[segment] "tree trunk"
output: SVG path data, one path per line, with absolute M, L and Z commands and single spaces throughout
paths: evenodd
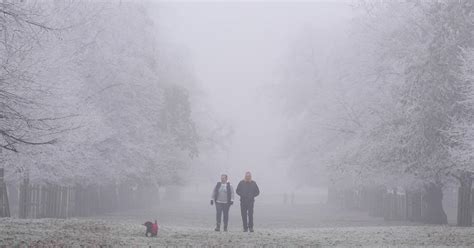
M 471 173 L 467 172 L 463 172 L 459 178 L 460 184 L 458 191 L 458 196 L 457 219 L 457 225 L 466 227 L 468 226 L 472 226 L 471 203 L 471 196 L 472 180 Z
M 423 203 L 425 204 L 425 208 L 423 212 L 423 219 L 425 223 L 432 224 L 447 224 L 447 216 L 444 211 L 442 204 L 443 195 L 442 186 L 439 184 L 431 183 L 425 186 L 425 190 L 423 198 Z
M 417 222 L 421 222 L 422 220 L 422 204 L 422 195 L 420 192 L 416 191 L 412 193 L 410 198 L 411 202 L 410 209 L 412 210 L 410 211 L 411 213 L 409 220 L 412 221 Z
M 376 186 L 375 191 L 375 203 L 374 201 L 375 207 L 375 212 L 374 216 L 377 217 L 384 217 L 384 202 L 385 196 L 387 192 L 386 188 L 382 186 Z
M 10 217 L 10 211 L 8 197 L 8 193 L 4 179 L 4 168 L 0 168 L 0 217 Z
M 370 204 L 370 200 L 367 188 L 365 187 L 363 187 L 361 191 L 360 198 L 360 205 L 362 210 L 365 211 L 369 212 Z

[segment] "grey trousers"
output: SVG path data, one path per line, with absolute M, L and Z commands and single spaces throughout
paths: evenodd
M 226 203 L 220 203 L 216 202 L 215 207 L 216 205 L 216 223 L 217 227 L 220 227 L 221 221 L 222 214 L 223 216 L 224 227 L 227 227 L 228 225 L 229 214 L 230 204 Z
M 253 228 L 254 223 L 253 222 L 254 205 L 254 201 L 241 201 L 240 205 L 241 207 L 241 212 L 243 224 L 244 229 L 246 230 L 249 228 Z

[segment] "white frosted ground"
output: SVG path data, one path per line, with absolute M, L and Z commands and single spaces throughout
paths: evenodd
M 214 233 L 214 209 L 206 204 L 190 203 L 188 204 L 168 204 L 152 210 L 145 210 L 114 214 L 95 218 L 79 218 L 63 220 L 53 219 L 25 220 L 9 218 L 0 219 L 0 247 L 13 247 L 17 245 L 30 245 L 38 247 L 115 247 L 253 247 L 474 247 L 474 228 L 462 228 L 450 226 L 430 226 L 399 222 L 388 222 L 356 212 L 349 213 L 336 211 L 323 205 L 275 206 L 260 204 L 256 206 L 256 233 L 245 233 L 241 231 L 238 205 L 231 208 L 230 231 L 227 233 Z M 159 219 L 161 228 L 158 238 L 144 238 L 144 228 L 141 224 L 146 220 L 151 220 L 155 217 Z
M 170 226 L 162 227 L 158 238 L 147 238 L 143 236 L 144 227 L 138 224 L 118 221 L 83 219 L 55 220 L 51 219 L 33 220 L 4 219 L 0 221 L 0 246 L 12 247 L 16 245 L 36 245 L 48 247 L 74 246 L 97 247 L 101 246 L 108 247 L 162 247 L 171 246 L 228 247 L 321 247 L 331 246 L 342 247 L 437 247 L 474 247 L 474 228 L 462 228 L 446 226 L 380 226 L 346 227 L 294 228 L 262 228 L 253 233 L 244 233 L 239 230 L 232 230 L 227 233 L 216 233 L 208 228 L 200 227 Z

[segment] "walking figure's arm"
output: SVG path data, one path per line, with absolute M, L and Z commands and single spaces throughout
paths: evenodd
M 260 193 L 260 191 L 258 186 L 255 181 L 255 196 L 254 194 L 255 197 L 259 195 Z
M 240 181 L 237 187 L 236 191 L 237 195 L 242 196 L 241 193 L 242 181 Z
M 214 202 L 214 199 L 216 199 L 216 191 L 217 190 L 213 189 L 211 194 L 211 198 L 210 203 L 212 206 Z
M 232 185 L 230 185 L 231 195 L 231 200 L 233 203 L 234 199 L 234 190 Z

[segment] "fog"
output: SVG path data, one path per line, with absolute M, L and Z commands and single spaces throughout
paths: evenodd
M 228 173 L 235 183 L 241 179 L 245 171 L 252 171 L 260 183 L 267 186 L 268 190 L 281 190 L 280 187 L 294 187 L 298 180 L 287 177 L 291 166 L 280 154 L 288 131 L 288 120 L 279 108 L 277 86 L 282 75 L 279 71 L 284 65 L 292 46 L 305 30 L 317 30 L 313 38 L 331 37 L 331 32 L 337 32 L 350 22 L 352 5 L 348 3 L 311 2 L 294 4 L 290 3 L 201 3 L 170 3 L 160 4 L 157 11 L 157 21 L 162 33 L 170 43 L 179 44 L 186 48 L 192 63 L 198 81 L 212 110 L 232 127 L 233 133 L 230 143 L 223 156 L 216 156 L 214 161 L 206 161 L 214 165 L 209 172 L 208 178 L 214 180 L 222 173 Z M 284 181 L 286 185 L 279 183 Z
M 90 247 L 265 247 L 444 246 L 471 247 L 474 241 L 472 227 L 474 163 L 474 6 L 471 0 L 407 1 L 350 0 L 332 1 L 142 1 L 2 0 L 0 4 L 0 230 L 0 247 L 27 246 Z

